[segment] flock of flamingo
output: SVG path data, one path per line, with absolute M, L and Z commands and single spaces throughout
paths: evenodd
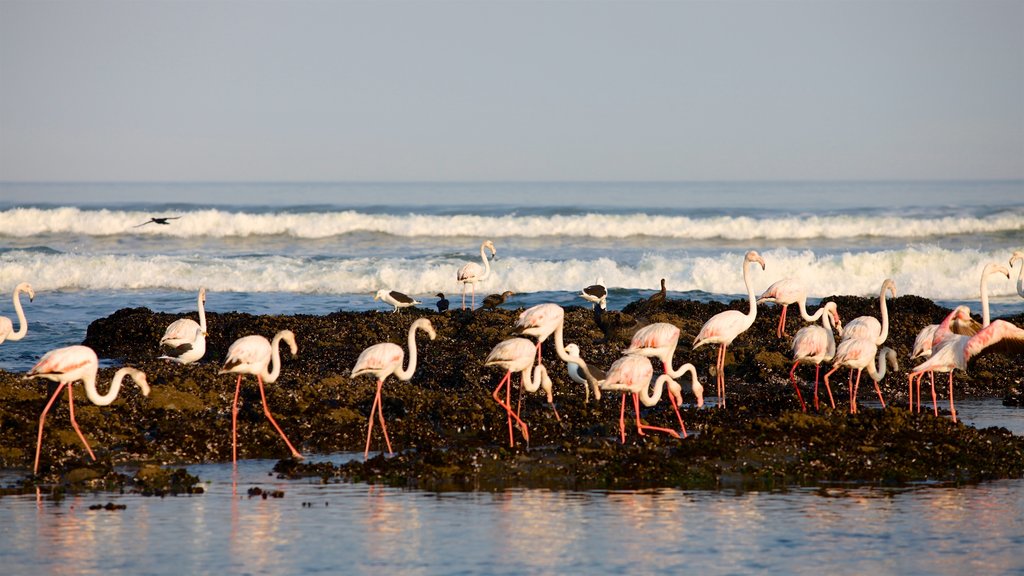
M 627 395 L 632 397 L 638 435 L 652 429 L 679 438 L 688 435 L 678 407 L 683 404 L 683 387 L 676 381 L 688 373 L 697 408 L 703 406 L 703 390 L 694 364 L 672 365 L 680 334 L 679 328 L 663 321 L 637 329 L 622 356 L 605 372 L 585 363 L 576 344 L 564 344 L 564 311 L 558 304 L 544 303 L 524 310 L 512 330 L 518 336 L 497 343 L 482 363 L 506 372 L 491 395 L 507 415 L 510 446 L 514 446 L 516 427 L 528 443 L 530 430 L 511 403 L 512 374 L 520 373 L 521 389 L 531 393 L 543 388 L 556 419 L 561 419 L 552 398 L 552 381 L 542 361 L 541 346 L 551 336 L 558 359 L 565 363 L 570 379 L 581 384 L 599 400 L 603 391 L 622 393 L 619 424 L 621 442 L 626 438 L 625 412 Z M 849 368 L 850 413 L 857 412 L 857 392 L 862 371 L 867 370 L 884 409 L 885 405 L 879 385 L 888 368 L 898 370 L 895 351 L 884 345 L 890 328 L 885 296 L 896 296 L 896 285 L 890 278 L 883 281 L 879 298 L 880 320 L 872 316 L 857 317 L 843 326 L 835 302 L 824 302 L 813 315 L 806 310 L 807 290 L 794 278 L 779 279 L 756 298 L 750 275 L 755 266 L 766 269 L 765 261 L 755 250 L 745 253 L 741 271 L 749 302 L 748 311 L 726 310 L 705 321 L 691 348 L 717 344 L 716 373 L 718 407 L 727 408 L 724 369 L 727 347 L 755 322 L 758 303 L 772 302 L 783 307 L 776 336 L 786 336 L 786 309 L 796 303 L 802 320 L 811 324 L 798 330 L 792 341 L 793 365 L 789 375 L 803 410 L 807 409 L 794 374 L 801 364 L 815 365 L 814 407 L 819 408 L 818 385 L 822 362 L 833 365 L 823 378 L 831 407 L 835 408 L 829 377 L 841 368 Z M 926 373 L 931 381 L 934 414 L 938 415 L 933 373 L 949 373 L 950 410 L 954 421 L 953 372 L 966 370 L 971 359 L 986 351 L 1019 352 L 1024 348 L 1024 330 L 1004 320 L 989 321 L 987 278 L 995 273 L 1011 278 L 1008 267 L 991 263 L 984 267 L 981 279 L 982 324 L 972 320 L 968 306 L 958 306 L 939 324 L 922 329 L 910 358 L 925 358 L 908 375 L 910 409 L 920 411 L 920 383 Z M 100 407 L 115 401 L 124 378 L 129 376 L 146 396 L 150 393 L 145 373 L 130 367 L 118 369 L 105 396 L 97 392 L 98 357 L 92 349 L 80 344 L 48 351 L 25 376 L 60 383 L 40 415 L 33 474 L 37 474 L 45 417 L 63 388 L 67 388 L 71 423 L 91 458 L 96 458 L 75 420 L 72 383 L 82 381 L 88 399 Z M 270 340 L 257 334 L 239 338 L 230 346 L 219 374 L 238 374 L 232 409 L 232 457 L 237 464 L 237 415 L 242 376 L 255 375 L 260 391 L 264 412 L 295 458 L 302 458 L 273 417 L 266 400 L 264 384 L 274 383 L 280 375 L 280 342 L 287 343 L 294 357 L 298 350 L 293 332 L 283 329 Z M 428 318 L 415 319 L 408 331 L 408 364 L 402 347 L 388 342 L 367 347 L 358 357 L 349 377 L 372 374 L 378 382 L 369 418 L 364 458 L 368 457 L 376 414 L 389 454 L 392 450 L 381 406 L 382 384 L 390 376 L 409 382 L 417 367 L 416 333 L 421 330 L 434 340 L 436 333 Z M 184 317 L 171 323 L 160 340 L 161 359 L 189 365 L 205 356 L 207 329 L 205 310 L 206 289 L 201 288 L 197 300 L 199 322 Z M 471 308 L 475 306 L 475 286 L 491 273 L 486 251 L 497 254 L 490 239 L 480 246 L 482 265 L 472 262 L 459 268 L 456 279 L 462 284 L 462 305 L 465 310 L 466 287 L 471 288 Z M 0 342 L 25 338 L 28 327 L 20 297 L 24 293 L 34 300 L 35 292 L 27 282 L 14 289 L 13 302 L 20 328 L 16 332 L 10 319 L 0 316 Z M 666 388 L 681 431 L 642 423 L 639 403 L 649 407 L 658 404 Z M 380 290 L 374 296 L 400 308 L 420 303 L 399 292 Z M 586 287 L 579 295 L 604 310 L 608 293 L 603 285 Z M 1009 265 L 1021 264 L 1016 291 L 1024 298 L 1024 251 L 1013 252 Z M 659 359 L 664 371 L 655 379 L 651 357 Z

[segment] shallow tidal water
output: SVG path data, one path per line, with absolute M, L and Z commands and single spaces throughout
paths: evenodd
M 923 484 L 894 488 L 837 485 L 766 492 L 653 490 L 649 491 L 589 491 L 512 490 L 503 492 L 435 493 L 347 483 L 321 483 L 319 479 L 279 480 L 273 472 L 274 460 L 245 460 L 234 475 L 230 464 L 198 464 L 188 469 L 204 481 L 205 494 L 162 498 L 104 493 L 73 495 L 59 501 L 22 495 L 0 498 L 0 553 L 6 574 L 283 574 L 338 573 L 413 574 L 684 573 L 895 574 L 1024 574 L 1024 479 L 958 487 Z M 996 399 L 958 402 L 961 418 L 978 426 L 1001 425 L 1020 435 L 1024 429 L 1024 410 L 1002 407 Z M 311 455 L 311 461 L 343 462 L 362 454 Z M 252 487 L 281 497 L 250 496 Z M 8 470 L 1 481 L 11 483 L 19 474 Z M 111 503 L 124 509 L 89 509 Z

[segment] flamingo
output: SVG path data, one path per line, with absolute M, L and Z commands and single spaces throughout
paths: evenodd
M 378 343 L 367 348 L 360 354 L 350 375 L 351 379 L 367 373 L 377 377 L 377 390 L 368 421 L 367 441 L 363 459 L 367 458 L 370 445 L 374 412 L 376 411 L 383 431 L 389 454 L 393 454 L 382 411 L 381 392 L 384 380 L 393 373 L 400 381 L 409 381 L 415 372 L 417 361 L 416 330 L 423 330 L 432 341 L 437 337 L 431 322 L 423 317 L 414 321 L 408 330 L 409 364 L 403 370 L 404 352 L 400 346 L 392 343 Z
M 965 371 L 970 361 L 976 357 L 989 352 L 1010 352 L 1019 354 L 1024 351 L 1024 330 L 1004 320 L 995 320 L 972 336 L 953 334 L 948 327 L 955 321 L 970 321 L 970 309 L 966 306 L 958 306 L 944 319 L 937 332 L 937 338 L 941 338 L 941 342 L 936 345 L 930 358 L 921 364 L 912 369 L 908 377 L 908 386 L 912 388 L 916 376 L 918 388 L 925 372 L 949 372 L 949 387 L 950 409 L 953 421 L 957 421 L 953 397 L 953 372 L 957 369 Z M 938 415 L 934 383 L 932 389 L 934 415 Z
M 159 358 L 170 360 L 183 364 L 188 364 L 199 360 L 204 356 L 206 349 L 207 324 L 204 305 L 206 298 L 206 288 L 200 288 L 197 300 L 199 323 L 187 317 L 176 320 L 169 325 L 159 343 L 162 354 Z
M 34 300 L 35 292 L 29 283 L 20 283 L 15 288 L 13 295 L 13 304 L 19 324 L 19 329 L 14 331 L 12 321 L 6 317 L 0 317 L 0 344 L 7 340 L 14 341 L 21 340 L 27 333 L 28 327 L 28 323 L 24 313 L 20 299 L 20 294 L 25 293 L 29 294 L 30 302 Z
M 579 296 L 588 301 L 600 306 L 603 311 L 607 306 L 607 289 L 603 284 L 598 283 L 586 287 L 582 290 Z
M 391 291 L 384 289 L 379 289 L 374 296 L 374 301 L 381 300 L 386 303 L 390 304 L 394 307 L 393 312 L 398 312 L 400 308 L 410 307 L 422 303 L 405 294 L 397 291 Z
M 118 370 L 114 376 L 108 392 L 104 395 L 99 394 L 96 387 L 96 382 L 99 365 L 97 355 L 90 347 L 77 345 L 52 350 L 46 353 L 23 378 L 27 379 L 42 378 L 60 383 L 40 416 L 33 475 L 38 473 L 42 435 L 46 416 L 63 388 L 67 385 L 70 417 L 72 425 L 92 459 L 97 460 L 75 419 L 73 396 L 73 384 L 80 380 L 85 388 L 86 395 L 93 404 L 100 406 L 109 405 L 117 398 L 124 376 L 129 376 L 140 388 L 144 396 L 148 396 L 150 391 L 145 373 L 134 368 L 124 367 Z
M 910 359 L 930 357 L 934 347 L 941 343 L 941 339 L 949 334 L 972 336 L 982 328 L 987 327 L 990 323 L 990 316 L 988 292 L 988 277 L 994 274 L 999 273 L 1010 279 L 1009 269 L 997 263 L 990 263 L 984 266 L 981 276 L 979 289 L 981 294 L 982 322 L 979 326 L 968 314 L 965 318 L 953 317 L 949 325 L 948 330 L 938 334 L 939 324 L 928 325 L 920 331 L 915 340 Z M 913 410 L 914 389 L 910 389 L 909 408 Z M 917 393 L 917 409 L 920 410 L 920 392 L 919 387 Z M 934 389 L 934 374 L 929 370 L 929 378 Z M 918 387 L 920 382 L 918 378 Z
M 565 362 L 569 362 L 569 356 L 566 352 L 563 341 L 564 317 L 564 311 L 561 306 L 553 303 L 545 303 L 534 306 L 523 311 L 518 318 L 513 331 L 519 335 L 537 337 L 536 351 L 538 364 L 541 363 L 541 345 L 549 336 L 554 335 L 555 346 L 558 357 Z
M 465 292 L 467 283 L 471 285 L 472 291 L 471 310 L 475 305 L 475 287 L 477 283 L 487 278 L 491 271 L 489 260 L 486 255 L 485 250 L 490 249 L 492 257 L 496 256 L 496 250 L 492 241 L 488 240 L 481 244 L 480 251 L 483 268 L 474 262 L 467 263 L 458 270 L 457 275 L 457 281 L 462 283 L 462 309 L 465 310 Z
M 534 392 L 542 386 L 547 394 L 548 403 L 554 408 L 552 393 L 552 384 L 545 367 L 541 364 L 534 366 L 534 355 L 536 348 L 532 341 L 524 338 L 513 338 L 502 341 L 493 348 L 484 362 L 484 366 L 497 366 L 506 370 L 505 375 L 494 390 L 492 396 L 498 404 L 506 410 L 508 417 L 510 447 L 514 446 L 512 419 L 516 420 L 526 442 L 529 442 L 528 425 L 511 409 L 510 400 L 511 377 L 513 372 L 521 373 L 522 388 L 529 392 Z M 499 393 L 503 386 L 506 390 L 505 402 L 500 398 Z
M 750 328 L 756 317 L 756 303 L 754 291 L 750 283 L 749 272 L 749 265 L 757 263 L 765 270 L 765 260 L 755 251 L 750 251 L 745 254 L 743 265 L 743 275 L 744 283 L 747 289 L 749 304 L 749 311 L 745 314 L 736 310 L 728 310 L 715 315 L 704 324 L 695 339 L 693 345 L 693 350 L 705 344 L 719 344 L 719 350 L 716 365 L 718 392 L 722 407 L 726 407 L 724 372 L 725 354 L 727 346 L 740 334 Z
M 669 323 L 660 322 L 645 326 L 637 330 L 624 354 L 658 358 L 662 363 L 665 374 L 674 379 L 682 376 L 690 364 L 685 364 L 676 369 L 672 368 L 672 361 L 680 333 L 679 328 Z M 696 397 L 698 407 L 703 406 L 703 387 L 694 379 L 694 386 L 692 390 Z
M 635 354 L 629 354 L 621 357 L 612 364 L 605 379 L 601 384 L 601 389 L 607 391 L 623 391 L 620 413 L 620 430 L 621 442 L 625 444 L 625 422 L 624 418 L 626 393 L 632 394 L 638 432 L 641 436 L 646 435 L 644 430 L 653 430 L 667 433 L 679 439 L 680 434 L 671 429 L 642 424 L 640 420 L 639 407 L 640 400 L 646 407 L 652 407 L 660 401 L 665 384 L 667 383 L 670 401 L 679 421 L 683 437 L 687 435 L 678 407 L 682 402 L 681 386 L 667 374 L 660 375 L 651 387 L 653 372 L 653 365 L 648 357 Z M 692 373 L 693 382 L 698 386 L 695 366 L 686 363 L 680 370 Z
M 881 322 L 872 316 L 860 316 L 847 323 L 841 334 L 843 340 L 854 338 L 871 340 L 877 346 L 881 346 L 887 338 L 889 325 L 887 305 L 885 296 L 887 292 L 891 293 L 893 298 L 897 297 L 895 282 L 891 279 L 885 279 L 882 284 L 879 295 Z
M 238 402 L 243 374 L 255 375 L 258 383 L 265 415 L 285 442 L 294 458 L 299 459 L 304 458 L 292 445 L 271 414 L 265 396 L 264 383 L 275 383 L 280 374 L 281 364 L 279 345 L 282 340 L 288 343 L 293 357 L 297 355 L 298 349 L 293 332 L 289 330 L 283 330 L 276 333 L 271 342 L 261 335 L 245 336 L 234 341 L 229 348 L 222 367 L 217 374 L 238 373 L 232 411 L 232 445 L 233 465 L 237 465 L 237 424 Z M 273 369 L 269 370 L 270 364 L 273 364 Z
M 829 394 L 831 407 L 835 408 L 828 378 L 841 367 L 850 367 L 850 413 L 857 413 L 856 397 L 862 371 L 866 368 L 873 381 L 883 409 L 885 408 L 885 403 L 878 383 L 885 377 L 887 363 L 895 371 L 898 367 L 895 351 L 887 347 L 881 349 L 871 340 L 853 338 L 840 342 L 833 358 L 833 368 L 825 374 L 824 381 Z M 857 369 L 857 380 L 853 381 L 853 369 Z M 877 367 L 873 362 L 877 354 Z
M 1018 273 L 1018 277 L 1016 283 L 1016 291 L 1020 297 L 1024 298 L 1024 251 L 1018 251 L 1014 251 L 1009 261 L 1009 264 L 1011 268 L 1013 267 L 1015 262 L 1021 262 L 1021 268 Z
M 836 351 L 836 343 L 833 331 L 833 324 L 838 330 L 842 329 L 835 302 L 827 302 L 821 308 L 825 313 L 821 315 L 822 324 L 803 327 L 797 332 L 793 340 L 792 349 L 794 361 L 790 374 L 790 381 L 795 389 L 803 411 L 806 412 L 806 407 L 795 378 L 795 371 L 800 364 L 815 364 L 816 372 L 814 393 L 815 409 L 819 409 L 817 391 L 821 362 L 832 360 Z
M 775 282 L 766 289 L 757 300 L 758 305 L 764 302 L 772 302 L 783 306 L 777 331 L 778 338 L 786 335 L 785 328 L 788 306 L 795 303 L 798 307 L 801 316 L 805 322 L 816 322 L 824 313 L 823 309 L 819 308 L 814 315 L 809 314 L 806 309 L 807 291 L 803 284 L 795 278 L 787 277 Z

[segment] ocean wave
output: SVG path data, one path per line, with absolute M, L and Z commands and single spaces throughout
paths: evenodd
M 876 237 L 911 239 L 976 234 L 1016 233 L 1024 228 L 1024 211 L 1014 209 L 983 217 L 957 214 L 926 218 L 892 215 L 866 214 L 735 216 L 724 215 L 699 217 L 676 215 L 592 213 L 556 215 L 514 215 L 498 216 L 466 214 L 444 215 L 411 213 L 402 215 L 366 213 L 353 210 L 297 213 L 282 212 L 252 213 L 207 209 L 182 212 L 168 225 L 146 224 L 152 216 L 147 212 L 60 207 L 56 208 L 14 208 L 0 211 L 0 236 L 24 238 L 49 235 L 113 236 L 129 234 L 192 238 L 219 238 L 265 236 L 282 236 L 303 239 L 324 239 L 358 233 L 376 233 L 404 237 L 574 237 L 615 238 L 644 237 L 702 240 L 801 240 Z
M 0 289 L 28 280 L 40 293 L 50 290 L 80 290 L 178 289 L 192 291 L 203 285 L 212 291 L 326 294 L 371 293 L 380 288 L 397 289 L 413 295 L 431 295 L 438 292 L 458 294 L 461 288 L 454 275 L 462 260 L 442 256 L 419 258 L 369 258 L 332 259 L 279 256 L 255 257 L 202 257 L 109 255 L 12 251 L 0 253 Z M 1009 253 L 974 250 L 951 250 L 935 247 L 912 247 L 898 250 L 829 254 L 781 249 L 762 252 L 768 267 L 752 272 L 753 287 L 759 293 L 777 279 L 792 276 L 803 280 L 813 298 L 839 294 L 876 295 L 884 278 L 894 278 L 899 294 L 913 294 L 940 300 L 969 300 L 978 298 L 980 271 L 987 262 L 1006 263 Z M 708 256 L 681 257 L 647 254 L 628 264 L 607 258 L 548 260 L 509 257 L 494 261 L 492 275 L 477 287 L 478 294 L 509 290 L 519 293 L 550 291 L 576 291 L 599 280 L 611 288 L 654 291 L 664 277 L 671 292 L 702 291 L 713 294 L 741 294 L 745 291 L 740 268 L 743 252 L 725 252 Z M 1010 297 L 1015 293 L 1016 270 L 1011 280 L 993 277 L 989 283 L 990 295 Z

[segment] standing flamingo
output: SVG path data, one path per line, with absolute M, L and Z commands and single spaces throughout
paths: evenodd
M 293 357 L 297 355 L 298 348 L 293 333 L 289 330 L 281 330 L 274 336 L 272 342 L 259 335 L 251 335 L 237 339 L 229 348 L 223 365 L 218 374 L 234 373 L 238 374 L 232 410 L 232 443 L 233 465 L 237 465 L 237 425 L 238 403 L 242 378 L 244 374 L 256 375 L 258 381 L 264 412 L 266 416 L 285 442 L 294 458 L 300 459 L 304 458 L 292 445 L 271 414 L 265 396 L 264 383 L 275 383 L 280 374 L 281 364 L 279 345 L 282 340 L 288 343 Z M 271 362 L 274 368 L 268 371 Z
M 749 304 L 749 310 L 746 314 L 735 310 L 728 310 L 715 315 L 704 324 L 695 339 L 693 345 L 693 350 L 705 344 L 719 344 L 719 349 L 716 365 L 718 392 L 722 408 L 726 406 L 724 371 L 725 355 L 727 346 L 740 334 L 750 328 L 756 317 L 756 301 L 754 291 L 749 279 L 749 265 L 757 263 L 765 270 L 765 260 L 755 251 L 748 251 L 745 256 L 743 264 L 743 280 L 747 289 Z
M 892 297 L 896 298 L 896 289 L 895 282 L 891 279 L 885 279 L 880 290 L 879 302 L 881 321 L 871 316 L 860 316 L 847 323 L 841 334 L 843 340 L 854 338 L 871 340 L 877 346 L 881 346 L 887 338 L 889 326 L 886 298 L 886 292 L 891 293 Z
M 372 374 L 377 378 L 377 386 L 375 398 L 369 415 L 366 448 L 364 452 L 364 460 L 368 455 L 373 425 L 374 412 L 376 411 L 383 431 L 389 455 L 392 451 L 382 411 L 381 392 L 384 380 L 393 373 L 400 381 L 409 381 L 415 372 L 417 360 L 416 330 L 423 330 L 431 340 L 435 339 L 436 333 L 430 321 L 423 317 L 414 321 L 408 330 L 409 364 L 403 370 L 404 350 L 394 343 L 379 343 L 366 348 L 359 356 L 349 377 L 353 378 L 367 373 Z
M 89 347 L 77 345 L 52 350 L 46 353 L 26 375 L 25 379 L 42 378 L 60 383 L 40 416 L 34 467 L 34 474 L 38 473 L 42 435 L 46 416 L 62 389 L 67 385 L 70 417 L 72 425 L 92 459 L 97 460 L 75 420 L 73 396 L 73 383 L 81 380 L 85 388 L 86 395 L 93 404 L 100 406 L 109 405 L 117 398 L 124 376 L 129 376 L 140 388 L 144 396 L 148 396 L 150 390 L 145 374 L 137 369 L 126 367 L 119 369 L 115 374 L 108 392 L 104 395 L 99 394 L 96 387 L 98 368 L 98 359 L 96 353 Z
M 21 340 L 27 334 L 28 324 L 20 300 L 20 293 L 27 293 L 30 298 L 30 302 L 34 300 L 34 291 L 30 284 L 26 283 L 20 283 L 15 288 L 13 295 L 13 303 L 19 325 L 19 329 L 14 332 L 12 321 L 6 317 L 0 317 L 0 344 L 7 340 L 14 341 Z
M 529 442 L 528 425 L 511 409 L 510 400 L 511 377 L 513 372 L 521 373 L 522 388 L 529 392 L 533 392 L 543 386 L 553 410 L 552 384 L 545 367 L 541 364 L 534 367 L 534 359 L 536 348 L 532 341 L 524 338 L 513 338 L 501 342 L 495 346 L 484 361 L 484 366 L 497 366 L 506 370 L 505 375 L 494 390 L 492 396 L 498 404 L 506 410 L 508 417 L 510 447 L 514 446 L 512 419 L 516 420 L 526 442 Z M 500 398 L 499 393 L 503 386 L 506 390 L 505 401 Z
M 785 328 L 788 306 L 795 303 L 798 307 L 799 313 L 805 322 L 816 322 L 825 313 L 821 307 L 813 315 L 809 314 L 806 307 L 807 291 L 803 284 L 795 278 L 787 277 L 775 282 L 766 289 L 757 300 L 758 305 L 764 302 L 772 302 L 783 306 L 777 330 L 777 337 L 786 336 Z
M 790 381 L 795 389 L 803 411 L 806 412 L 806 407 L 795 378 L 795 372 L 799 364 L 814 364 L 816 369 L 814 392 L 815 409 L 818 409 L 818 397 L 817 392 L 821 362 L 830 360 L 834 357 L 836 350 L 836 341 L 833 333 L 834 327 L 841 331 L 842 327 L 835 302 L 829 301 L 821 307 L 822 326 L 812 325 L 801 328 L 795 335 L 792 345 L 792 350 L 794 361 L 790 374 Z
M 1016 261 L 1021 263 L 1021 267 L 1018 273 L 1018 277 L 1016 283 L 1016 291 L 1020 297 L 1024 298 L 1024 251 L 1019 251 L 1014 251 L 1009 261 L 1011 269 Z
M 686 437 L 686 430 L 678 409 L 682 402 L 681 387 L 668 374 L 663 374 L 657 378 L 651 391 L 653 367 L 649 357 L 631 354 L 621 357 L 613 363 L 601 385 L 602 390 L 623 392 L 620 413 L 620 430 L 621 442 L 625 443 L 625 423 L 624 418 L 626 393 L 630 393 L 633 398 L 638 435 L 645 435 L 644 430 L 653 430 L 665 432 L 677 438 L 681 436 L 672 429 L 641 424 L 639 409 L 640 400 L 647 408 L 656 405 L 662 396 L 664 385 L 668 384 L 669 398 L 680 425 L 683 437 Z M 680 370 L 691 373 L 696 384 L 696 369 L 690 364 L 686 364 Z
M 523 311 L 518 318 L 513 331 L 517 334 L 537 338 L 536 351 L 538 364 L 541 364 L 541 345 L 550 336 L 554 335 L 556 353 L 561 360 L 569 363 L 569 356 L 565 350 L 563 338 L 564 322 L 564 311 L 561 306 L 553 303 L 545 303 L 534 306 Z
M 676 369 L 672 368 L 672 361 L 680 333 L 679 328 L 669 323 L 660 322 L 641 327 L 634 335 L 629 346 L 623 354 L 658 358 L 662 363 L 665 374 L 674 379 L 682 376 L 690 364 L 685 364 Z M 696 397 L 698 407 L 703 406 L 703 387 L 694 379 L 693 393 Z
M 471 310 L 475 305 L 475 287 L 477 283 L 485 279 L 489 276 L 491 270 L 489 260 L 486 255 L 485 250 L 490 249 L 492 257 L 496 256 L 496 250 L 491 240 L 487 240 L 481 244 L 480 251 L 483 268 L 478 264 L 471 262 L 466 264 L 459 269 L 457 275 L 457 281 L 462 283 L 462 309 L 465 310 L 465 292 L 467 283 L 471 285 L 472 291 Z
M 885 403 L 878 383 L 885 377 L 887 362 L 894 372 L 898 367 L 895 351 L 887 347 L 880 349 L 871 340 L 852 338 L 839 343 L 833 359 L 833 368 L 825 374 L 824 381 L 829 394 L 831 407 L 835 408 L 828 378 L 841 367 L 850 367 L 849 395 L 850 401 L 850 413 L 857 413 L 856 398 L 862 371 L 866 368 L 874 383 L 876 391 L 883 409 L 885 408 Z M 854 368 L 857 372 L 856 382 L 852 381 Z M 877 368 L 874 363 L 877 351 Z
M 204 287 L 199 290 L 197 303 L 199 323 L 187 317 L 176 320 L 169 325 L 159 343 L 162 354 L 159 358 L 171 360 L 183 364 L 188 364 L 199 360 L 204 356 L 206 349 L 207 324 L 204 305 L 206 298 L 206 291 Z

